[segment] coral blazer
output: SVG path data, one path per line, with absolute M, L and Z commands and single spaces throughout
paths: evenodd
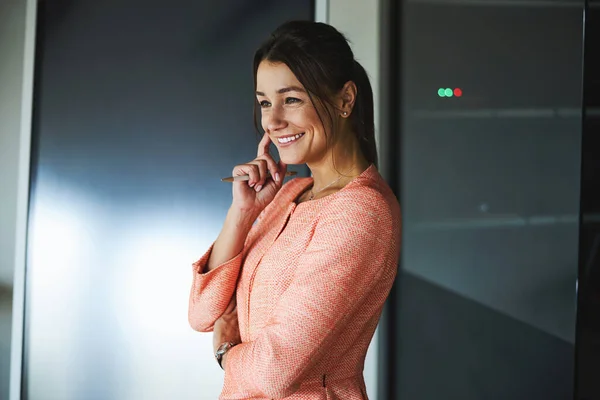
M 338 192 L 322 198 L 297 204 L 295 200 L 312 182 L 312 178 L 296 178 L 285 184 L 254 224 L 239 255 L 208 272 L 204 272 L 213 246 L 193 266 L 193 280 L 189 304 L 189 322 L 195 330 L 209 333 L 235 294 L 242 343 L 228 351 L 224 382 L 220 399 L 367 399 L 363 373 L 365 356 L 380 317 L 383 306 L 396 276 L 400 245 L 400 208 L 396 198 L 375 167 L 373 164 Z

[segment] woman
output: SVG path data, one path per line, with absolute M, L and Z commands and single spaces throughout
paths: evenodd
M 225 380 L 220 399 L 367 399 L 363 370 L 366 353 L 396 274 L 400 243 L 400 212 L 397 199 L 377 171 L 372 92 L 366 72 L 356 61 L 344 36 L 327 24 L 295 21 L 280 26 L 254 55 L 255 88 L 264 136 L 259 145 L 257 159 L 233 168 L 233 176 L 249 175 L 249 182 L 233 182 L 233 199 L 220 235 L 204 256 L 193 265 L 194 275 L 189 306 L 189 320 L 193 328 L 202 332 L 214 332 L 215 356 L 225 371 Z M 308 164 L 313 178 L 297 178 L 283 185 L 287 164 Z M 281 160 L 277 164 L 269 153 L 270 143 L 275 143 Z

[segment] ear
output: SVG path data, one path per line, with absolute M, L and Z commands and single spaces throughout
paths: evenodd
M 349 117 L 352 112 L 356 100 L 357 92 L 357 88 L 354 82 L 348 80 L 344 85 L 339 94 L 339 111 L 341 117 L 345 118 Z

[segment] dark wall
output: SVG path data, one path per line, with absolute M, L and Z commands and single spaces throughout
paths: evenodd
M 577 329 L 576 400 L 590 400 L 600 398 L 600 381 L 597 376 L 600 369 L 600 150 L 600 138 L 598 134 L 600 130 L 600 63 L 597 55 L 600 44 L 600 2 L 594 0 L 586 2 L 586 11 L 583 100 L 584 104 L 584 115 L 582 127 L 581 200 L 581 218 L 579 246 L 579 287 Z

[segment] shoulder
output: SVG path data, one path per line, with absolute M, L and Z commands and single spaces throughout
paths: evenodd
M 328 245 L 322 249 L 340 249 L 345 254 L 352 254 L 357 259 L 367 256 L 371 259 L 369 265 L 380 262 L 387 266 L 390 276 L 394 276 L 400 251 L 401 241 L 401 221 L 400 206 L 393 192 L 381 177 L 361 176 L 334 195 L 328 203 L 322 207 L 316 222 L 313 240 L 318 237 L 320 241 Z

